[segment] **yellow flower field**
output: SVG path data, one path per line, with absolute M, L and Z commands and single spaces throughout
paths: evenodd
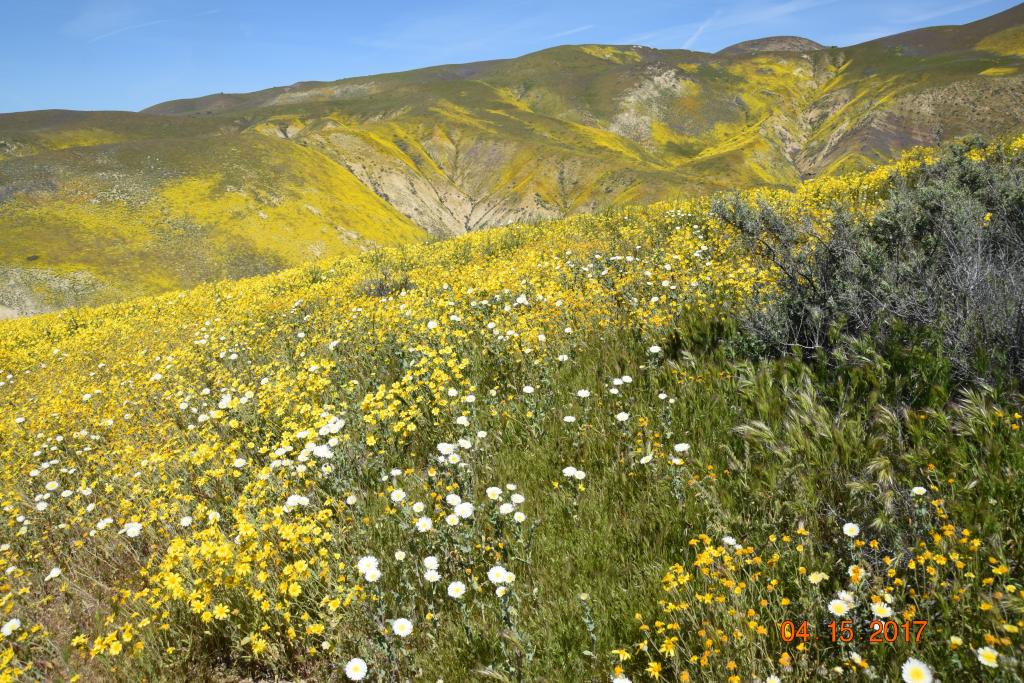
M 946 671 L 944 680 L 1016 680 L 1023 674 L 1019 530 L 1001 531 L 1019 512 L 983 517 L 982 490 L 995 511 L 1014 505 L 998 488 L 1022 459 L 1020 403 L 986 395 L 942 407 L 857 422 L 803 385 L 806 374 L 701 352 L 704 338 L 730 326 L 741 307 L 772 292 L 777 275 L 702 198 L 525 226 L 509 226 L 432 244 L 395 249 L 104 307 L 0 323 L 0 571 L 0 681 L 29 680 L 530 680 L 871 680 Z M 827 232 L 838 208 L 865 219 L 877 212 L 890 188 L 932 161 L 932 152 L 914 151 L 895 164 L 867 174 L 810 181 L 794 191 L 752 189 L 742 201 L 773 206 L 790 220 Z M 920 641 L 871 644 L 830 639 L 828 623 L 846 615 L 928 624 Z M 800 477 L 835 455 L 844 510 L 826 502 L 825 487 Z M 898 530 L 853 515 L 861 499 L 892 506 Z M 957 453 L 983 452 L 1003 463 L 986 476 L 962 468 Z M 898 453 L 913 482 L 888 472 L 874 456 Z M 808 621 L 812 637 L 782 640 L 781 623 Z M 789 415 L 811 436 L 780 426 Z M 976 519 L 958 520 L 960 509 L 977 509 Z

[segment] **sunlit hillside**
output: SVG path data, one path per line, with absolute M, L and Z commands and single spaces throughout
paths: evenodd
M 966 300 L 986 327 L 949 320 L 947 335 L 926 336 L 915 309 L 858 309 L 860 280 L 879 296 L 888 286 L 885 251 L 901 250 L 900 229 L 921 244 L 952 216 L 967 244 L 1013 244 L 1023 216 L 1018 181 L 1024 167 L 1024 139 L 1004 144 L 964 143 L 943 152 L 920 150 L 874 172 L 806 182 L 793 192 L 765 189 L 478 232 L 434 244 L 406 246 L 94 309 L 87 308 L 0 323 L 0 570 L 0 680 L 713 681 L 895 680 L 908 670 L 949 681 L 1015 681 L 1024 676 L 1021 530 L 1024 526 L 1019 346 L 993 322 L 1014 304 L 1002 296 Z M 1012 263 L 971 290 L 999 292 L 1021 271 Z M 893 300 L 911 302 L 915 275 L 900 271 Z M 850 314 L 830 321 L 817 348 L 804 340 L 834 309 Z M 758 324 L 775 310 L 769 335 Z M 918 264 L 910 248 L 899 263 Z
M 998 135 L 1019 132 L 1024 124 L 1019 104 L 1024 93 L 1024 9 L 1020 6 L 972 24 L 915 31 L 850 47 L 827 47 L 799 37 L 749 41 L 714 54 L 626 45 L 561 46 L 516 58 L 324 82 L 307 82 L 246 94 L 220 94 L 159 104 L 143 112 L 28 112 L 0 117 L 0 315 L 34 313 L 74 305 L 103 303 L 222 279 L 249 276 L 380 245 L 391 246 L 514 222 L 532 221 L 735 188 L 795 185 L 805 178 L 858 171 L 895 158 L 902 150 L 967 134 Z
M 37 149 L 0 161 L 4 189 L 0 194 L 0 305 L 24 313 L 75 305 L 103 303 L 190 286 L 209 281 L 263 274 L 324 257 L 347 254 L 382 245 L 408 244 L 426 239 L 426 233 L 337 164 L 316 150 L 267 137 L 226 130 L 219 125 L 124 114 L 59 113 L 0 116 L 0 138 L 4 127 L 28 118 L 42 128 L 34 133 Z

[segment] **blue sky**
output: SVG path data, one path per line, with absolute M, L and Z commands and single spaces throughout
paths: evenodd
M 727 0 L 722 2 L 637 0 L 506 0 L 386 2 L 247 0 L 243 2 L 184 0 L 43 0 L 36 2 L 1 0 L 4 36 L 0 48 L 4 87 L 0 91 L 0 111 L 52 108 L 97 109 L 138 109 L 170 99 L 220 92 L 242 92 L 304 80 L 326 80 L 434 65 L 515 56 L 559 44 L 598 43 L 631 44 L 713 51 L 741 40 L 779 34 L 802 35 L 830 45 L 845 45 L 921 26 L 969 22 L 1017 4 L 1007 0 Z

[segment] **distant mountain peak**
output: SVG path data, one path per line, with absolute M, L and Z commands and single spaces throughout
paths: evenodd
M 823 49 L 824 46 L 812 40 L 797 36 L 774 36 L 740 42 L 720 50 L 717 54 L 724 55 L 737 55 L 764 52 L 802 52 Z

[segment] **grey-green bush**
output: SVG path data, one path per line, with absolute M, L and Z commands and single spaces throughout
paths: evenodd
M 753 303 L 741 324 L 746 342 L 767 355 L 798 347 L 820 357 L 844 338 L 869 336 L 879 344 L 933 343 L 948 361 L 958 379 L 1024 384 L 1024 156 L 1001 154 L 984 164 L 971 160 L 971 151 L 987 145 L 980 139 L 963 139 L 942 148 L 939 161 L 898 182 L 881 211 L 871 220 L 860 219 L 837 207 L 832 228 L 823 235 L 804 224 L 788 222 L 766 204 L 753 208 L 731 198 L 716 202 L 716 215 L 738 227 L 751 248 L 776 265 L 782 276 L 782 296 Z

